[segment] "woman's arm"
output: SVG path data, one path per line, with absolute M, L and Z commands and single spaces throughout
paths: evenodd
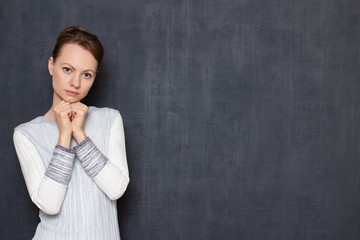
M 19 131 L 15 130 L 13 137 L 15 147 L 25 181 L 29 194 L 34 204 L 47 214 L 52 215 L 59 213 L 66 194 L 67 186 L 71 176 L 75 154 L 74 150 L 67 149 L 58 145 L 55 147 L 51 161 L 46 169 L 40 155 L 34 145 Z
M 95 145 L 90 138 L 87 138 L 74 148 L 79 159 L 87 173 L 95 182 L 100 188 L 111 200 L 115 200 L 121 197 L 124 193 L 129 182 L 129 175 L 126 157 L 124 132 L 122 119 L 119 113 L 114 122 L 110 133 L 108 157 L 105 156 Z

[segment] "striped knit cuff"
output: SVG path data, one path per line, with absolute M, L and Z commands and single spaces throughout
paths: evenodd
M 103 169 L 106 164 L 108 160 L 108 158 L 104 155 L 102 153 L 96 146 L 88 136 L 86 139 L 81 142 L 81 143 L 74 147 L 76 154 L 84 168 L 87 174 L 92 178 L 93 178 Z
M 45 175 L 53 180 L 62 184 L 66 185 L 69 183 L 71 176 L 75 154 L 75 150 L 65 148 L 59 145 L 56 145 L 53 154 L 52 158 L 47 168 Z

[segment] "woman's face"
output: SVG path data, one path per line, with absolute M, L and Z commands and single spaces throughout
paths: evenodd
M 52 77 L 52 81 L 54 92 L 54 100 L 53 104 L 56 104 L 62 100 L 72 103 L 81 101 L 88 93 L 94 81 L 96 74 L 98 62 L 90 52 L 77 44 L 70 43 L 62 46 L 59 56 L 55 60 L 51 57 L 48 63 L 49 72 Z

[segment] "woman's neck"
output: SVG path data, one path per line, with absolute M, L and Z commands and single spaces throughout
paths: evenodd
M 51 107 L 48 112 L 43 115 L 44 118 L 50 121 L 56 122 L 55 116 L 54 114 L 53 107 Z
M 56 122 L 56 120 L 55 115 L 53 110 L 54 106 L 56 106 L 61 100 L 58 95 L 54 92 L 53 97 L 53 102 L 51 107 L 48 111 L 48 112 L 43 115 L 44 118 L 50 121 Z

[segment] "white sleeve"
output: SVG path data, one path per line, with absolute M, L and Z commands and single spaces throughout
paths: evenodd
M 97 148 L 90 138 L 87 138 L 74 148 L 79 159 L 88 175 L 92 178 L 102 191 L 112 200 L 116 200 L 124 194 L 129 182 L 129 177 L 126 154 L 124 132 L 122 119 L 120 113 L 114 122 L 110 133 L 109 144 L 108 157 L 104 156 Z
M 47 214 L 52 215 L 57 214 L 60 210 L 66 193 L 67 185 L 71 175 L 73 162 L 75 153 L 72 154 L 58 146 L 55 147 L 53 156 L 47 169 L 45 167 L 40 155 L 34 145 L 19 131 L 15 130 L 13 137 L 15 147 L 25 181 L 31 199 L 37 207 Z M 66 159 L 59 159 L 56 155 Z M 66 166 L 61 166 L 64 162 Z M 59 164 L 60 162 L 60 166 L 56 166 Z M 58 176 L 63 176 L 59 178 Z

